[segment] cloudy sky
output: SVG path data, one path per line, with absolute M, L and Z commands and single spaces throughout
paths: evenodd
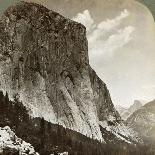
M 112 97 L 114 104 L 119 104 L 123 106 L 127 107 L 132 104 L 135 99 L 148 101 L 154 99 L 155 99 L 155 30 L 155 25 L 153 17 L 151 13 L 145 6 L 134 0 L 31 0 L 31 1 L 45 5 L 45 6 L 58 12 L 65 16 L 83 24 L 87 27 L 87 34 L 89 45 L 89 51 L 90 63 L 99 76 L 107 85 Z M 11 0 L 0 0 L 0 11 L 2 12 L 11 2 Z

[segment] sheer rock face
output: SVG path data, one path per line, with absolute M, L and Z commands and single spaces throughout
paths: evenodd
M 110 120 L 111 117 L 115 118 L 115 120 L 119 122 L 121 119 L 119 114 L 115 109 L 111 99 L 109 91 L 106 86 L 106 85 L 96 74 L 94 70 L 90 68 L 90 79 L 93 92 L 94 96 L 94 100 L 95 104 L 97 107 L 97 111 L 98 117 L 100 121 Z
M 42 6 L 31 3 L 21 2 L 16 5 L 9 8 L 5 11 L 0 21 L 0 90 L 8 92 L 10 98 L 12 98 L 16 95 L 29 110 L 31 115 L 35 117 L 43 117 L 48 121 L 61 124 L 64 126 L 80 132 L 86 135 L 103 141 L 100 129 L 100 122 L 110 120 L 118 123 L 121 119 L 118 113 L 113 106 L 110 96 L 105 84 L 98 78 L 96 74 L 89 65 L 88 54 L 88 49 L 86 35 L 86 30 L 84 26 L 63 17 L 57 13 L 49 10 Z

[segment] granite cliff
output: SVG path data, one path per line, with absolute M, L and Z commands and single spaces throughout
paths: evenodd
M 137 141 L 135 134 L 124 125 L 119 114 L 115 109 L 108 90 L 104 82 L 101 81 L 90 66 L 88 56 L 88 48 L 86 36 L 86 29 L 82 24 L 74 22 L 69 19 L 65 18 L 59 14 L 40 5 L 32 3 L 21 2 L 7 9 L 1 17 L 0 22 L 0 89 L 3 93 L 7 92 L 11 100 L 18 98 L 28 110 L 31 117 L 40 117 L 54 124 L 59 124 L 65 127 L 79 132 L 92 138 L 100 140 L 104 142 L 105 133 L 101 132 L 105 130 L 115 135 L 118 138 L 128 143 L 132 142 L 129 140 Z

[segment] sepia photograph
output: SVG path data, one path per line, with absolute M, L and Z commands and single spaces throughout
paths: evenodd
M 155 0 L 0 0 L 0 155 L 155 155 Z

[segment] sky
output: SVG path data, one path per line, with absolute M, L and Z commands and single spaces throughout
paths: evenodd
M 147 7 L 138 2 L 134 0 L 26 0 L 31 1 L 44 5 L 50 9 L 58 12 L 64 16 L 81 23 L 85 25 L 87 29 L 87 35 L 89 46 L 89 52 L 90 64 L 97 73 L 100 78 L 106 83 L 111 95 L 114 104 L 123 106 L 128 107 L 133 104 L 134 100 L 142 100 L 149 101 L 155 99 L 155 30 L 155 25 L 153 17 L 151 13 Z M 0 0 L 0 13 L 14 0 Z

